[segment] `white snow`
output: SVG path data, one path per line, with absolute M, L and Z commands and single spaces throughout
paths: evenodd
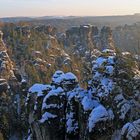
M 102 56 L 98 57 L 96 61 L 94 62 L 92 70 L 94 75 L 93 76 L 93 80 L 92 84 L 94 84 L 97 86 L 93 88 L 92 87 L 92 91 L 98 95 L 100 97 L 108 96 L 110 94 L 114 87 L 114 81 L 113 81 L 111 76 L 114 74 L 114 66 L 113 66 L 115 63 L 115 58 L 114 53 L 108 56 Z M 103 51 L 105 52 L 114 52 L 114 50 L 110 50 L 106 49 L 106 50 Z
M 44 100 L 45 100 L 51 96 L 59 96 L 57 95 L 64 92 L 64 90 L 60 87 L 56 88 L 58 89 L 54 89 L 49 92 L 45 97 Z
M 113 85 L 112 86 L 112 82 L 113 84 L 112 79 L 107 78 L 103 77 L 101 81 L 101 85 L 102 85 L 106 88 L 111 90 Z
M 118 94 L 114 99 L 117 103 L 123 99 L 124 99 L 123 95 L 122 94 Z
M 28 82 L 24 79 L 22 79 L 21 83 Z
M 114 53 L 114 50 L 109 49 L 105 49 L 101 52 L 106 53 Z
M 100 122 L 105 121 L 108 119 L 108 113 L 104 106 L 100 105 L 98 106 L 92 110 L 92 111 L 89 117 L 88 124 L 89 132 L 92 132 L 96 124 L 96 123 Z
M 52 119 L 57 117 L 57 115 L 54 115 L 48 112 L 45 112 L 42 116 L 42 118 L 38 121 L 41 123 L 43 123 L 49 119 Z
M 122 105 L 121 110 L 120 109 L 121 115 L 118 117 L 121 119 L 125 119 L 126 114 L 127 114 L 131 107 L 128 103 L 126 103 Z
M 65 91 L 60 87 L 56 88 L 58 89 L 53 89 L 45 96 L 43 100 L 42 109 L 44 109 L 48 107 L 48 105 L 46 103 L 47 99 L 52 96 L 57 96 Z
M 67 121 L 66 123 L 67 127 L 67 132 L 72 132 L 74 128 L 73 129 L 72 124 L 73 120 L 72 122 L 73 114 L 74 113 L 70 113 L 69 115 L 68 113 L 66 117 Z
M 58 70 L 58 71 L 55 72 L 53 76 L 53 78 L 57 78 L 61 75 L 64 74 L 63 71 Z
M 29 89 L 29 93 L 38 93 L 38 96 L 42 96 L 43 95 L 43 91 L 49 89 L 47 88 L 51 88 L 51 86 L 50 85 L 46 85 L 35 83 L 37 84 L 35 84 L 31 87 Z
M 101 82 L 99 87 L 98 88 L 98 95 L 99 97 L 104 96 L 108 96 L 112 90 L 113 88 L 113 81 L 111 79 L 103 77 L 104 78 L 100 79 L 100 83 Z
M 96 78 L 97 80 L 103 76 L 97 71 L 93 77 L 94 81 Z
M 97 100 L 92 100 L 90 97 L 86 96 L 85 96 L 82 101 L 82 104 L 85 111 L 92 110 L 93 108 L 98 106 L 99 104 Z
M 126 133 L 126 138 L 129 140 L 133 140 L 135 138 L 139 135 L 140 135 L 140 119 L 137 120 L 131 123 L 129 122 L 124 125 L 121 132 L 121 135 L 125 135 Z
M 53 83 L 58 84 L 59 84 L 65 80 L 66 81 L 68 81 L 73 80 L 78 81 L 77 77 L 72 73 L 70 72 L 64 74 L 62 71 L 56 71 L 55 74 L 54 74 L 52 79 Z
M 107 62 L 107 59 L 103 58 L 104 57 L 100 57 L 98 58 L 97 58 L 96 63 L 99 67 L 100 66 L 104 63 Z
M 111 108 L 107 110 L 109 111 L 108 112 L 109 120 L 113 120 L 114 118 L 115 117 L 113 112 Z
M 78 128 L 78 124 L 79 123 L 75 122 L 74 123 L 73 114 L 71 111 L 69 114 L 66 114 L 66 121 L 67 119 L 66 123 L 67 129 L 67 133 L 70 133 L 74 131 Z
M 89 28 L 89 26 L 87 25 L 82 26 L 85 28 Z
M 131 55 L 131 53 L 129 52 L 122 52 L 122 55 Z
M 63 81 L 64 77 L 63 76 L 59 76 L 61 77 L 53 78 L 53 82 L 57 84 L 59 84 Z
M 56 83 L 61 83 L 62 82 L 64 77 L 64 73 L 61 71 L 56 71 L 53 76 L 52 79 L 53 82 Z
M 68 100 L 70 100 L 74 97 L 76 97 L 77 93 L 78 92 L 72 91 L 68 92 L 67 93 Z
M 30 134 L 27 139 L 28 140 L 32 140 L 32 134 Z M 14 138 L 14 140 L 15 140 L 15 139 Z
M 112 65 L 116 63 L 114 61 L 115 57 L 116 56 L 109 56 L 107 61 L 109 62 L 107 63 Z
M 112 75 L 113 74 L 114 68 L 113 66 L 106 66 L 106 73 Z
M 114 99 L 117 104 L 117 108 L 119 108 L 120 112 L 120 114 L 119 118 L 121 119 L 125 119 L 125 117 L 128 112 L 131 108 L 130 104 L 128 102 L 123 96 L 124 95 L 120 94 L 116 96 L 115 99 Z
M 48 104 L 44 103 L 42 105 L 42 110 L 46 109 L 55 108 L 59 108 L 59 105 L 57 104 L 52 104 L 46 105 Z
M 64 79 L 67 80 L 74 80 L 78 81 L 77 77 L 73 74 L 73 73 L 69 72 L 65 74 Z

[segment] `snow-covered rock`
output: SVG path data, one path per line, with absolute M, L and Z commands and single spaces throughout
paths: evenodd
M 133 122 L 129 122 L 124 125 L 121 132 L 121 135 L 125 138 L 129 140 L 139 139 L 140 137 L 140 119 L 137 120 Z
M 108 117 L 108 113 L 104 106 L 100 105 L 96 107 L 92 110 L 92 111 L 89 117 L 88 125 L 89 131 L 89 132 L 93 132 L 96 125 L 99 123 L 107 121 Z
M 51 89 L 51 86 L 49 85 L 45 85 L 37 83 L 35 84 L 31 87 L 29 89 L 29 91 L 28 89 L 29 94 L 33 94 L 36 93 L 38 97 L 41 96 L 43 96 L 43 91 L 50 89 Z
M 57 116 L 47 112 L 45 112 L 42 116 L 42 117 L 39 121 L 40 123 L 44 123 L 46 121 L 50 119 L 52 119 L 56 117 L 57 117 Z

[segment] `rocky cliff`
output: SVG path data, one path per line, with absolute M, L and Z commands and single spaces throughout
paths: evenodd
M 18 26 L 13 24 L 13 25 L 3 27 L 4 37 L 2 32 L 0 32 L 0 88 L 0 139 L 17 139 L 40 140 L 107 140 L 109 139 L 116 140 L 126 139 L 131 140 L 140 139 L 140 73 L 139 56 L 133 55 L 128 52 L 121 52 L 115 47 L 112 35 L 112 31 L 110 27 L 104 27 L 99 30 L 97 27 L 90 25 L 83 25 L 70 28 L 64 33 L 58 33 L 56 27 L 42 25 L 38 26 Z
M 29 115 L 30 125 L 29 135 L 29 139 L 44 140 L 74 140 L 81 139 L 79 140 L 93 139 L 97 140 L 102 139 L 106 140 L 111 139 L 115 140 L 116 139 L 126 139 L 130 140 L 135 139 L 139 140 L 140 136 L 139 104 L 140 84 L 140 71 L 138 71 L 137 63 L 131 59 L 131 56 L 127 56 L 118 52 L 108 49 L 104 49 L 101 53 L 99 57 L 97 57 L 93 63 L 92 74 L 93 72 L 93 78 L 89 82 L 87 90 L 80 88 L 77 77 L 71 73 L 64 73 L 61 71 L 56 71 L 53 76 L 52 81 L 50 85 L 42 85 L 36 84 L 32 86 L 29 90 L 27 98 L 27 106 Z
M 50 25 L 41 25 L 37 26 L 29 25 L 22 25 L 18 26 L 15 24 L 7 24 L 2 29 L 4 33 L 4 38 L 5 42 L 8 47 L 8 51 L 10 56 L 15 63 L 21 74 L 25 79 L 27 79 L 29 84 L 31 85 L 36 81 L 44 83 L 46 82 L 50 82 L 49 80 L 55 71 L 59 69 L 65 72 L 71 71 L 78 76 L 80 83 L 83 87 L 87 85 L 88 78 L 91 78 L 91 62 L 93 61 L 95 51 L 97 54 L 96 47 L 100 50 L 105 49 L 113 49 L 114 45 L 112 35 L 112 31 L 110 27 L 104 27 L 99 30 L 96 26 L 90 25 L 82 25 L 70 28 L 63 33 L 58 32 L 56 28 Z
M 3 40 L 3 34 L 4 33 L 0 32 L 0 135 L 1 133 L 0 139 L 5 139 L 3 140 L 9 139 L 10 135 L 12 135 L 13 134 L 16 127 L 18 127 L 20 131 L 21 127 L 21 123 L 18 122 L 21 121 L 21 117 L 22 111 L 21 101 L 23 101 L 23 96 L 26 96 L 26 93 L 25 95 L 23 94 L 26 87 L 22 85 L 26 85 L 25 82 L 22 81 L 22 77 L 21 76 L 16 69 L 15 70 L 14 64 L 11 60 L 7 52 L 7 48 Z M 25 121 L 24 123 L 26 123 Z
M 62 41 L 64 45 L 64 47 L 68 48 L 73 49 L 73 53 L 77 53 L 81 56 L 85 55 L 85 52 L 93 49 L 94 48 L 98 48 L 99 50 L 108 49 L 114 49 L 114 44 L 112 35 L 112 31 L 110 27 L 105 26 L 99 30 L 96 26 L 90 25 L 80 25 L 79 27 L 77 26 L 69 28 L 71 29 L 66 30 L 66 33 L 61 36 L 58 37 L 60 37 L 60 41 Z

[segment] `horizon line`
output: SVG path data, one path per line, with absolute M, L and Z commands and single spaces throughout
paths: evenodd
M 117 16 L 133 16 L 137 15 L 135 16 L 140 15 L 140 13 L 134 13 L 132 14 L 119 14 L 105 15 L 46 15 L 34 16 L 30 15 L 32 16 L 23 16 L 25 15 L 17 16 L 4 16 L 0 17 L 1 18 L 34 18 L 49 17 L 102 17 Z

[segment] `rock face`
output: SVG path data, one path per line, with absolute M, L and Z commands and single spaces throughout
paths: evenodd
M 95 57 L 94 53 L 99 51 L 97 49 L 101 50 L 106 48 L 113 49 L 112 30 L 108 27 L 103 27 L 100 31 L 96 26 L 88 25 L 82 25 L 70 28 L 63 33 L 58 33 L 57 29 L 50 25 L 36 25 L 18 26 L 15 24 L 3 27 L 4 37 L 5 42 L 8 47 L 8 51 L 11 58 L 15 61 L 16 65 L 20 72 L 22 76 L 28 79 L 28 83 L 31 85 L 37 82 L 47 83 L 50 82 L 51 77 L 54 71 L 59 69 L 65 72 L 71 71 L 76 74 L 79 80 L 82 87 L 86 87 L 88 79 L 91 78 L 91 70 L 92 62 Z
M 3 34 L 0 30 L 0 78 L 10 79 L 10 78 L 14 76 L 13 72 L 12 69 L 13 71 L 13 66 L 12 62 L 9 57 L 7 53 L 7 50 L 3 41 L 2 36 L 3 38 Z
M 115 49 L 114 46 L 112 34 L 112 31 L 110 27 L 108 27 L 104 26 L 101 30 L 100 36 L 101 40 L 101 49 Z
M 124 139 L 132 140 L 133 139 L 139 140 L 140 136 L 139 120 L 140 116 L 139 103 L 140 87 L 139 83 L 140 79 L 140 71 L 138 71 L 138 67 L 136 62 L 131 59 L 131 56 L 127 57 L 123 54 L 119 53 L 114 50 L 108 49 L 104 49 L 100 54 L 93 63 L 92 74 L 93 72 L 93 78 L 89 81 L 87 90 L 80 88 L 77 78 L 74 74 L 70 73 L 65 73 L 61 71 L 56 71 L 53 76 L 51 85 L 44 85 L 45 88 L 40 91 L 29 91 L 28 95 L 27 106 L 32 106 L 32 109 L 28 112 L 30 117 L 32 118 L 30 122 L 30 133 L 29 137 L 32 139 L 41 140 L 76 140 L 78 139 L 83 140 L 87 139 L 91 140 L 96 139 L 96 140 L 107 139 Z M 35 87 L 38 85 L 34 85 Z
M 3 38 L 3 34 L 0 30 L 0 38 L 1 36 L 0 41 L 0 77 L 1 79 L 5 79 L 5 81 L 9 84 L 12 89 L 18 89 L 19 84 L 17 78 L 15 74 L 13 62 L 11 60 L 7 52 L 7 49 L 3 41 L 2 36 Z
M 73 27 L 66 31 L 66 36 L 62 36 L 60 39 L 64 44 L 65 47 L 71 47 L 73 48 L 75 52 L 79 53 L 79 55 L 83 56 L 86 51 L 91 50 L 95 48 L 98 48 L 99 50 L 108 49 L 115 49 L 114 46 L 112 35 L 112 31 L 110 27 L 105 26 L 99 31 L 100 30 L 96 27 L 91 25 L 82 25 L 79 27 Z
M 22 90 L 25 90 L 25 85 L 24 88 L 21 82 L 18 77 L 22 77 L 16 73 L 15 72 L 13 63 L 11 60 L 7 52 L 7 49 L 3 41 L 3 34 L 0 30 L 0 134 L 2 135 L 3 139 L 9 139 L 10 135 L 12 135 L 13 132 L 16 126 L 14 125 L 17 124 L 20 130 L 20 126 L 18 120 L 19 119 L 21 119 L 19 115 L 21 115 L 21 105 L 22 97 L 20 97 L 24 95 L 20 95 L 23 93 Z M 12 131 L 11 129 L 12 127 Z
M 140 136 L 139 132 L 140 134 L 140 129 L 139 131 L 140 125 L 140 119 L 139 119 L 135 121 L 130 123 L 126 123 L 123 127 L 121 133 L 124 138 L 131 139 L 129 140 L 136 138 L 134 139 L 139 139 L 140 138 L 139 134 Z
M 3 41 L 2 37 L 3 39 L 3 34 L 1 30 L 0 32 L 0 51 L 4 51 L 5 49 Z
M 134 53 L 140 55 L 139 51 L 140 47 L 139 42 L 139 38 L 140 24 L 138 23 L 134 23 L 136 24 L 129 25 L 125 24 L 124 26 L 119 26 L 115 28 L 114 27 L 113 33 L 113 37 L 115 45 L 116 46 L 121 50 L 124 51 L 131 51 L 129 52 Z
M 7 49 L 2 39 L 2 34 L 1 32 L 0 51 L 0 131 L 0 135 L 6 139 L 15 137 L 17 134 L 21 136 L 17 139 L 23 139 L 23 128 L 26 131 L 29 127 L 28 136 L 28 140 L 106 140 L 110 139 L 115 140 L 126 139 L 131 140 L 140 139 L 140 85 L 140 75 L 139 66 L 137 62 L 138 59 L 129 53 L 117 51 L 113 44 L 112 33 L 111 29 L 108 27 L 103 27 L 100 31 L 98 28 L 91 25 L 82 25 L 78 27 L 72 27 L 62 34 L 56 34 L 56 29 L 50 26 L 26 27 L 13 27 L 14 32 L 11 31 L 7 39 L 9 45 L 12 41 L 13 48 L 11 53 L 14 52 L 15 56 L 13 57 L 20 70 L 20 72 L 16 69 L 7 52 Z M 38 83 L 33 84 L 27 91 L 27 84 L 30 84 L 30 80 Z M 85 89 L 81 87 L 83 81 L 87 83 L 86 88 Z M 25 75 L 28 79 L 29 83 L 23 78 Z M 46 83 L 46 78 L 49 84 L 41 84 L 38 82 Z M 11 127 L 14 132 L 18 128 L 15 135 L 11 130 Z M 52 80 L 48 79 L 51 74 L 52 76 Z M 58 68 L 62 69 L 54 72 Z M 82 73 L 83 77 L 78 76 Z M 39 41 L 38 45 L 34 43 Z M 18 37 L 17 44 L 15 42 Z M 42 77 L 42 80 L 38 77 Z
M 3 28 L 4 35 L 4 39 L 8 47 L 8 51 L 10 55 L 10 56 L 14 61 L 22 76 L 24 76 L 27 80 L 28 78 L 28 83 L 31 85 L 35 83 L 36 82 L 41 82 L 43 83 L 50 82 L 51 77 L 54 71 L 58 70 L 58 69 L 62 70 L 66 72 L 70 71 L 77 74 L 78 78 L 82 79 L 83 75 L 80 71 L 79 69 L 79 65 L 83 65 L 83 62 L 81 63 L 80 59 L 75 58 L 72 53 L 68 51 L 63 47 L 63 43 L 59 41 L 57 34 L 57 29 L 54 27 L 49 25 L 29 26 L 18 26 L 14 24 L 13 26 Z
M 79 94 L 80 90 L 82 95 L 83 89 L 79 88 L 77 78 L 74 74 L 70 73 L 65 74 L 61 71 L 56 71 L 54 75 L 53 75 L 51 87 L 50 85 L 41 85 L 37 88 L 38 86 L 39 85 L 34 85 L 30 88 L 30 92 L 28 93 L 27 108 L 32 104 L 32 108 L 29 112 L 29 116 L 32 116 L 32 119 L 30 119 L 31 132 L 32 132 L 30 136 L 34 139 L 40 139 L 45 140 L 49 139 L 56 140 L 61 140 L 66 138 L 69 137 L 73 138 L 73 137 L 77 138 L 78 136 L 78 115 L 76 112 L 78 107 L 78 103 L 77 105 L 77 109 L 75 106 L 76 102 L 74 98 L 75 96 Z M 42 86 L 45 88 L 39 92 Z M 74 120 L 76 116 L 77 120 Z M 38 122 L 35 121 L 37 118 Z M 36 91 L 32 89 L 38 89 L 36 90 Z
M 1 119 L 0 124 L 0 133 L 1 133 L 3 138 L 8 138 L 9 124 L 8 122 L 10 118 L 8 116 L 10 112 L 9 113 L 9 109 L 8 106 L 10 105 L 10 101 L 8 93 L 8 89 L 10 77 L 12 76 L 13 72 L 12 70 L 13 66 L 11 60 L 10 60 L 6 50 L 6 48 L 2 38 L 3 38 L 3 34 L 0 30 L 0 121 Z M 4 121 L 5 118 L 5 123 Z

